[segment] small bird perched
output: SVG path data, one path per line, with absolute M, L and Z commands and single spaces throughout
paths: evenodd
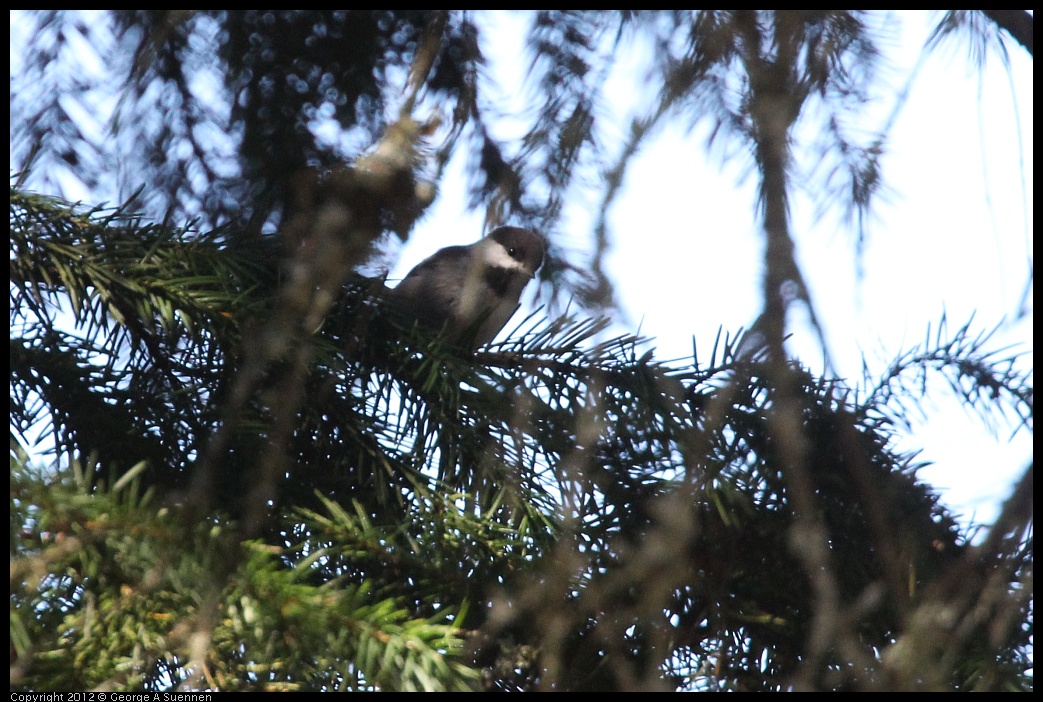
M 521 293 L 543 262 L 545 246 L 541 237 L 530 230 L 502 225 L 474 244 L 443 248 L 413 268 L 397 286 L 388 293 L 397 314 L 414 318 L 420 325 L 435 331 L 445 330 L 451 340 L 469 342 L 476 348 L 492 341 L 518 308 Z

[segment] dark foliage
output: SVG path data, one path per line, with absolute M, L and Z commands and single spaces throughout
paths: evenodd
M 878 189 L 881 135 L 857 141 L 841 127 L 871 82 L 877 41 L 867 14 L 841 11 L 539 11 L 528 36 L 538 97 L 527 133 L 515 143 L 497 139 L 492 107 L 482 92 L 481 22 L 464 11 L 116 11 L 90 20 L 64 11 L 38 15 L 22 72 L 12 79 L 12 155 L 27 169 L 11 192 L 12 690 L 308 690 L 1031 689 L 1031 468 L 985 540 L 973 546 L 917 475 L 917 462 L 892 448 L 907 411 L 925 400 L 914 388 L 930 373 L 946 379 L 968 407 L 983 414 L 1011 411 L 1031 431 L 1032 381 L 966 326 L 898 357 L 888 375 L 857 389 L 809 373 L 782 352 L 787 288 L 810 306 L 789 232 L 787 198 L 794 171 L 792 128 L 803 120 L 822 119 L 823 194 L 860 221 Z M 707 118 L 756 165 L 767 244 L 764 347 L 752 355 L 739 338 L 718 338 L 708 360 L 658 361 L 639 337 L 604 338 L 602 322 L 574 317 L 528 319 L 504 342 L 470 354 L 383 313 L 383 282 L 354 272 L 386 231 L 405 237 L 433 198 L 443 165 L 461 149 L 472 161 L 471 195 L 493 223 L 511 219 L 553 235 L 566 200 L 587 168 L 607 172 L 598 237 L 628 161 L 655 126 L 678 115 L 690 123 Z M 659 94 L 612 162 L 597 125 L 614 50 L 633 35 L 653 41 Z M 110 141 L 91 136 L 102 76 L 69 65 L 84 42 L 124 81 Z M 21 182 L 56 184 L 61 172 L 96 190 L 125 192 L 125 206 L 90 208 L 30 193 Z M 597 263 L 581 282 L 557 259 L 546 275 L 604 304 L 612 292 Z M 37 441 L 53 461 L 44 468 L 27 448 Z

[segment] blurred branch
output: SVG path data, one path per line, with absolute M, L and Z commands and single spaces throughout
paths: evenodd
M 1000 27 L 1005 30 L 1028 51 L 1029 55 L 1033 56 L 1033 14 L 1023 10 L 980 10 Z
M 286 365 L 273 391 L 273 430 L 248 502 L 253 505 L 243 528 L 248 539 L 258 535 L 266 519 L 267 505 L 275 498 L 278 479 L 287 472 L 287 443 L 295 425 L 313 353 L 311 336 L 322 324 L 353 268 L 362 262 L 387 227 L 405 236 L 418 216 L 434 200 L 431 185 L 417 179 L 418 153 L 426 126 L 405 115 L 389 127 L 384 137 L 357 165 L 336 171 L 316 189 L 305 175 L 298 196 L 304 202 L 279 234 L 288 258 L 285 264 L 286 275 L 270 319 L 254 333 L 243 366 L 237 373 L 221 422 L 196 470 L 188 502 L 196 516 L 210 510 L 214 466 L 223 457 L 238 426 L 243 408 L 261 389 L 273 362 Z

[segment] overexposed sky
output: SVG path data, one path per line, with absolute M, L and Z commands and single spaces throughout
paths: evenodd
M 1023 299 L 1032 253 L 1032 60 L 1010 40 L 1011 73 L 992 54 L 982 71 L 975 67 L 964 44 L 954 38 L 928 55 L 916 74 L 908 98 L 890 132 L 882 170 L 887 193 L 876 201 L 859 280 L 854 231 L 833 214 L 818 218 L 804 189 L 817 182 L 796 183 L 791 225 L 803 269 L 838 374 L 856 387 L 861 380 L 863 358 L 876 378 L 891 360 L 933 334 L 945 314 L 950 336 L 973 317 L 973 330 L 985 331 L 1002 324 L 990 348 L 1014 345 L 1023 368 L 1032 368 L 1032 298 Z M 615 332 L 640 332 L 655 339 L 656 357 L 665 360 L 691 356 L 692 337 L 706 356 L 720 327 L 732 332 L 752 324 L 760 310 L 763 242 L 755 209 L 756 176 L 742 158 L 722 159 L 720 147 L 707 151 L 708 122 L 689 130 L 672 125 L 649 139 L 631 166 L 609 217 L 613 238 L 607 265 L 622 308 Z M 937 464 L 920 472 L 964 522 L 989 523 L 1032 457 L 1031 434 L 999 420 L 991 431 L 939 382 L 930 387 L 927 413 L 899 445 L 904 450 L 924 449 L 921 458 Z M 442 185 L 440 197 L 411 237 L 390 277 L 396 278 L 441 246 L 472 242 L 481 235 L 483 213 L 466 213 L 461 156 L 457 157 Z M 919 57 L 928 34 L 928 14 L 909 11 L 890 16 L 888 27 L 900 26 L 900 39 L 886 50 L 882 85 L 874 102 L 866 106 L 864 130 L 881 131 Z M 488 23 L 483 49 L 501 86 L 519 87 L 530 62 L 523 46 L 525 15 L 498 12 Z M 620 74 L 611 80 L 612 103 L 602 116 L 606 136 L 623 135 L 639 101 L 652 99 L 641 79 L 639 46 L 634 61 L 622 60 Z M 575 241 L 577 265 L 589 245 L 598 194 L 578 193 L 568 202 L 564 247 Z M 800 308 L 791 311 L 792 352 L 814 371 L 823 370 L 823 353 Z M 505 109 L 526 109 L 528 95 L 521 89 L 503 96 Z

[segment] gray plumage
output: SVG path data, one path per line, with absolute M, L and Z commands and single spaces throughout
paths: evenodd
M 443 248 L 413 268 L 389 294 L 396 316 L 406 320 L 410 318 L 432 331 L 444 330 L 452 341 L 467 342 L 473 340 L 474 347 L 485 345 L 497 335 L 517 309 L 522 292 L 544 260 L 544 243 L 540 236 L 528 230 L 515 227 L 499 227 L 473 245 Z

